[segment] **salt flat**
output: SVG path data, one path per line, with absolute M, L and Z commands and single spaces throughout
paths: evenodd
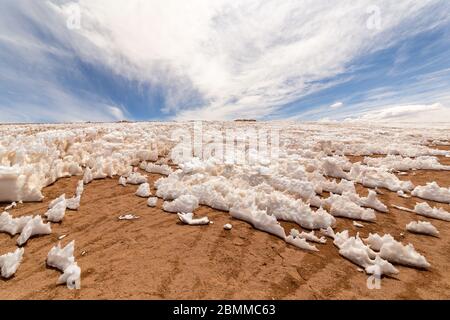
M 85 183 L 78 211 L 66 210 L 61 223 L 51 223 L 52 234 L 30 238 L 24 246 L 23 260 L 12 278 L 0 280 L 0 298 L 188 298 L 263 298 L 272 299 L 371 298 L 448 298 L 450 290 L 449 222 L 398 209 L 391 205 L 414 210 L 416 203 L 426 202 L 432 207 L 450 211 L 447 195 L 450 184 L 450 131 L 444 126 L 406 126 L 352 123 L 236 122 L 132 123 L 41 125 L 5 125 L 0 127 L 0 197 L 5 208 L 13 201 L 24 201 L 8 211 L 11 216 L 44 215 L 51 201 L 64 194 L 71 199 L 81 179 Z M 81 270 L 81 290 L 70 290 L 64 285 L 55 285 L 60 273 L 46 266 L 47 254 L 61 235 L 68 235 L 60 241 L 65 245 L 75 239 L 74 257 Z M 403 246 L 413 244 L 412 266 L 397 262 L 402 252 L 394 251 L 392 257 L 383 258 L 383 250 L 370 251 L 366 240 L 370 233 L 389 234 Z M 347 241 L 347 252 L 328 237 L 325 245 L 296 237 L 296 245 L 289 241 L 292 228 L 322 236 L 321 230 L 331 227 L 336 234 L 348 230 L 349 238 L 362 239 L 360 245 Z M 371 276 L 365 267 L 380 267 L 380 259 L 396 268 L 399 273 L 382 275 L 379 290 L 368 287 Z M 167 207 L 176 207 L 175 211 L 192 210 L 196 217 L 208 217 L 214 224 L 199 226 L 184 225 Z M 418 220 L 431 222 L 439 232 L 439 238 L 406 231 L 407 223 Z M 159 198 L 156 207 L 149 207 L 145 198 L 136 195 L 142 176 L 147 177 L 151 193 Z M 16 236 L 0 233 L 0 255 L 17 250 Z M 138 216 L 136 220 L 118 220 L 119 216 L 128 213 Z M 422 256 L 430 266 L 420 269 L 417 256 Z M 119 176 L 128 181 L 125 186 L 119 185 Z M 227 223 L 233 224 L 232 231 L 222 228 Z M 430 182 L 437 182 L 437 187 L 426 186 Z M 170 201 L 184 199 L 175 206 Z M 319 251 L 307 250 L 312 245 Z M 354 226 L 354 220 L 364 227 Z M 251 142 L 256 137 L 256 146 Z

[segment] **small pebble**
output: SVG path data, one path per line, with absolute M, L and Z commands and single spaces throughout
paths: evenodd
M 119 218 L 117 219 L 122 220 L 132 220 L 140 218 L 138 217 L 140 216 L 136 216 L 132 214 L 128 214 L 124 215 L 119 216 Z
M 225 230 L 231 230 L 232 229 L 232 225 L 230 224 L 225 224 L 224 227 Z

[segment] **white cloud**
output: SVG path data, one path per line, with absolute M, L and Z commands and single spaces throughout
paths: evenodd
M 344 104 L 341 102 L 337 102 L 331 105 L 330 106 L 331 109 L 335 109 L 343 107 Z
M 439 22 L 435 15 L 429 15 L 429 19 L 414 26 L 415 17 L 420 16 L 437 1 L 431 0 L 418 1 L 410 0 L 398 1 L 380 0 L 344 1 L 331 5 L 326 1 L 227 1 L 221 0 L 163 1 L 140 1 L 112 2 L 108 0 L 79 0 L 82 16 L 80 34 L 90 45 L 82 44 L 77 46 L 85 59 L 99 63 L 105 62 L 114 70 L 133 79 L 166 85 L 171 91 L 171 100 L 164 110 L 176 112 L 179 119 L 194 118 L 219 118 L 228 119 L 245 116 L 262 117 L 275 111 L 281 106 L 320 89 L 320 81 L 337 75 L 346 70 L 346 65 L 353 59 L 363 54 L 389 46 L 400 37 L 429 28 Z M 370 16 L 367 12 L 367 8 L 376 4 L 381 10 L 381 30 L 369 30 L 365 25 Z M 182 108 L 189 91 L 197 93 L 203 99 L 196 108 Z
M 108 106 L 107 108 L 110 114 L 117 120 L 125 120 L 125 116 L 123 112 L 120 108 L 113 106 Z
M 85 91 L 83 95 L 64 85 L 59 76 L 61 69 L 75 79 L 79 74 L 73 64 L 74 53 L 70 48 L 70 41 L 72 34 L 67 28 L 64 19 L 52 13 L 47 1 L 5 1 L 0 12 L 0 85 L 2 89 L 0 93 L 0 122 L 57 122 L 94 121 L 109 121 L 117 119 L 109 107 L 99 96 Z
M 445 122 L 450 122 L 450 108 L 438 103 L 434 104 L 426 105 L 412 105 L 392 106 L 370 111 L 355 119 L 356 120 L 375 122 L 403 122 L 422 123 Z

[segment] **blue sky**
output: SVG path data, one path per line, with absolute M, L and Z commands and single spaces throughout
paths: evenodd
M 147 1 L 131 0 L 123 3 L 100 0 L 58 1 L 2 0 L 0 6 L 0 122 L 113 121 L 123 119 L 136 120 L 213 119 L 222 120 L 246 117 L 262 119 L 339 120 L 350 118 L 407 120 L 423 118 L 432 121 L 442 121 L 450 118 L 450 2 L 428 0 L 419 2 L 406 0 L 399 3 L 388 1 L 305 1 L 225 1 Z

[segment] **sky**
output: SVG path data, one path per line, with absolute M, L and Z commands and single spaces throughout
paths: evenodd
M 251 118 L 263 120 L 338 121 L 366 120 L 370 121 L 441 122 L 450 120 L 450 0 L 339 0 L 189 0 L 130 0 L 124 1 L 102 0 L 0 0 L 0 122 L 43 122 L 145 120 L 230 120 L 238 118 Z

